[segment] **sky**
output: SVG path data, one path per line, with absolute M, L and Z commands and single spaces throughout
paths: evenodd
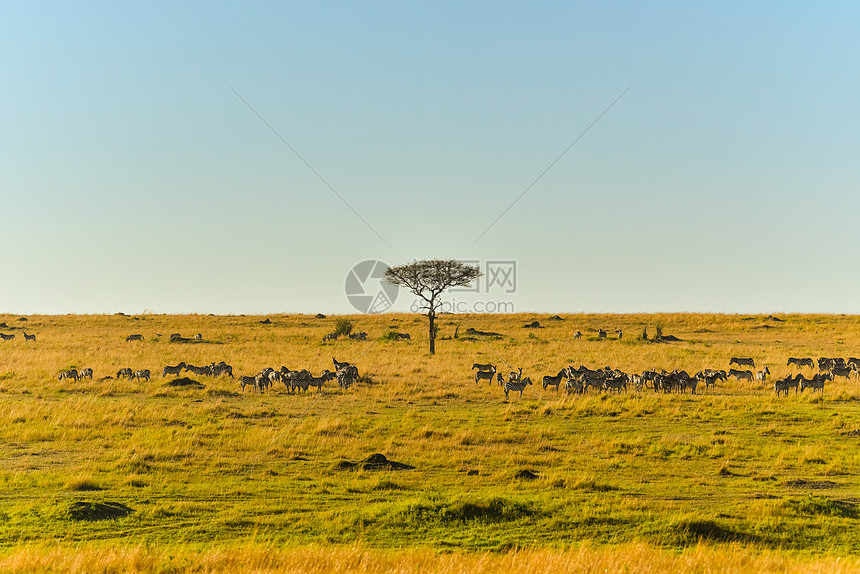
M 855 3 L 747 2 L 274 2 L 4 2 L 0 33 L 0 192 L 0 313 L 356 313 L 345 282 L 356 264 L 376 260 L 392 265 L 433 258 L 471 261 L 487 273 L 475 292 L 448 294 L 457 311 L 590 312 L 860 313 L 860 266 L 851 254 L 860 246 L 860 141 L 859 6 Z M 407 311 L 415 298 L 402 291 L 389 311 Z M 381 289 L 373 276 L 358 282 L 370 296 Z

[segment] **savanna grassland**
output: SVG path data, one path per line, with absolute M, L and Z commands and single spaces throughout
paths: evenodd
M 727 369 L 730 357 L 752 357 L 776 377 L 798 372 L 787 357 L 860 356 L 860 316 L 765 315 L 548 315 L 442 315 L 436 356 L 427 354 L 426 318 L 410 315 L 349 316 L 355 331 L 367 331 L 368 341 L 321 341 L 340 318 L 303 315 L 241 316 L 32 316 L 0 315 L 15 339 L 0 342 L 0 571 L 51 571 L 182 572 L 186 571 L 417 572 L 675 571 L 844 572 L 860 570 L 860 452 L 860 384 L 853 379 L 828 382 L 823 394 L 802 393 L 776 398 L 772 386 L 730 381 L 696 395 L 640 393 L 571 395 L 540 387 L 540 378 L 569 365 L 610 366 L 632 373 L 650 369 Z M 262 396 L 228 378 L 190 376 L 203 385 L 173 386 L 174 377 L 160 377 L 165 364 L 228 362 L 237 376 L 269 367 L 306 368 L 316 374 L 332 365 L 332 357 L 357 364 L 363 378 L 345 392 L 329 381 L 320 393 L 289 394 L 282 384 Z M 537 383 L 506 401 L 497 383 L 475 383 L 472 363 L 492 362 L 504 373 L 519 367 Z M 359 464 L 375 452 L 413 469 L 376 471 Z M 124 367 L 152 370 L 152 381 L 105 379 Z M 61 369 L 92 367 L 94 380 L 57 381 Z M 644 328 L 652 339 L 657 327 L 681 340 L 662 344 L 640 338 Z M 384 339 L 389 330 L 411 333 L 411 342 Z M 202 341 L 168 342 L 168 335 L 177 332 Z M 607 341 L 595 337 L 599 327 L 610 331 Z M 133 332 L 143 334 L 144 341 L 125 341 Z M 36 334 L 36 341 L 24 341 L 23 331 Z M 469 328 L 498 335 L 469 335 Z M 543 328 L 523 328 L 536 319 Z

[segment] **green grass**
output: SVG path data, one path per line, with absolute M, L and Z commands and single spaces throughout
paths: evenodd
M 536 386 L 507 402 L 496 383 L 475 385 L 471 363 L 493 361 L 506 373 L 516 365 L 535 380 L 568 364 L 611 365 L 631 372 L 651 368 L 726 368 L 729 356 L 753 356 L 781 377 L 787 356 L 851 355 L 860 345 L 860 319 L 853 316 L 790 316 L 775 329 L 753 329 L 765 319 L 701 315 L 621 316 L 565 316 L 563 321 L 543 321 L 543 315 L 442 319 L 443 336 L 457 324 L 503 334 L 496 340 L 440 340 L 436 357 L 426 355 L 426 324 L 410 315 L 349 318 L 357 330 L 368 331 L 370 341 L 321 342 L 338 318 L 271 316 L 272 325 L 260 325 L 260 317 L 31 317 L 26 329 L 39 337 L 36 344 L 17 341 L 0 345 L 0 513 L 0 546 L 10 551 L 25 545 L 75 545 L 213 548 L 254 543 L 276 547 L 360 545 L 385 549 L 444 549 L 471 553 L 515 548 L 564 549 L 574 544 L 618 545 L 639 543 L 676 550 L 703 543 L 742 546 L 799 555 L 856 555 L 860 550 L 856 504 L 860 497 L 859 467 L 860 385 L 853 381 L 830 384 L 822 397 L 807 394 L 776 398 L 771 390 L 747 383 L 728 383 L 700 395 L 625 394 L 572 397 Z M 331 369 L 331 356 L 356 363 L 365 379 L 344 393 L 331 382 L 322 394 L 288 395 L 282 386 L 266 396 L 243 392 L 233 380 L 195 377 L 205 388 L 170 387 L 160 367 L 181 361 L 202 364 L 225 359 L 238 374 L 252 374 L 264 366 Z M 349 466 L 377 452 L 414 470 L 374 471 Z M 658 323 L 683 342 L 668 344 L 637 340 L 631 335 Z M 573 341 L 572 332 L 624 328 L 629 340 Z M 125 366 L 152 369 L 153 381 L 97 380 Z M 95 381 L 57 382 L 56 372 L 71 365 L 94 367 Z M 168 344 L 171 332 L 204 333 L 205 344 Z M 392 325 L 412 333 L 413 342 L 384 340 Z M 535 318 L 547 325 L 534 338 L 521 326 Z M 143 332 L 146 341 L 125 343 L 126 334 Z M 16 317 L 0 316 L 11 326 Z

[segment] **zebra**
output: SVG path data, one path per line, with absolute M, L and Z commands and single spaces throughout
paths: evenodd
M 614 390 L 620 393 L 623 387 L 625 394 L 627 391 L 627 378 L 624 376 L 613 378 L 613 379 L 605 383 L 605 387 L 608 392 L 612 392 Z
M 213 376 L 221 376 L 226 374 L 230 376 L 230 378 L 234 378 L 232 366 L 227 364 L 222 361 L 222 362 L 217 365 L 214 365 L 211 367 Z
M 844 377 L 849 380 L 851 374 L 855 372 L 854 368 L 848 367 L 833 366 L 828 372 L 835 377 L 838 376 Z
M 573 394 L 571 393 L 575 392 L 582 395 L 584 389 L 582 381 L 577 379 L 571 378 L 565 382 L 566 387 L 566 391 L 568 395 Z
M 252 388 L 256 388 L 256 381 L 255 383 L 256 377 L 254 376 L 248 376 L 244 375 L 240 377 L 239 382 L 242 388 L 243 393 L 246 386 L 251 386 Z
M 58 381 L 61 381 L 65 379 L 72 379 L 78 382 L 79 378 L 78 370 L 74 369 L 67 370 L 61 371 L 58 377 Z
M 150 371 L 147 369 L 143 369 L 135 371 L 134 372 L 131 378 L 133 379 L 135 378 L 139 380 L 142 379 L 150 380 Z
M 529 377 L 525 377 L 520 380 L 516 382 L 510 381 L 506 382 L 504 386 L 505 396 L 505 400 L 508 401 L 508 393 L 511 391 L 520 391 L 520 396 L 522 399 L 522 393 L 526 386 L 533 384 Z
M 576 331 L 573 335 L 574 340 L 577 340 L 582 338 L 582 334 L 580 331 Z
M 213 376 L 213 369 L 211 365 L 204 366 L 200 367 L 189 364 L 185 364 L 185 372 L 191 371 L 193 373 L 199 376 Z
M 174 375 L 179 375 L 183 370 L 186 366 L 185 362 L 180 362 L 177 366 L 164 366 L 162 376 L 164 377 L 169 374 Z
M 522 376 L 522 368 L 518 368 L 518 372 L 510 372 L 508 378 L 510 383 L 511 382 L 519 382 Z
M 852 357 L 846 361 L 846 366 L 849 366 L 854 365 L 858 368 L 860 368 L 860 359 Z
M 320 392 L 324 383 L 336 377 L 336 374 L 326 369 L 322 371 L 321 376 L 318 377 L 312 376 L 308 379 L 308 385 L 317 387 Z
M 599 329 L 598 332 L 598 338 L 601 339 L 606 339 L 607 337 L 607 333 L 605 330 L 601 329 Z
M 766 378 L 771 374 L 767 366 L 761 371 L 757 371 L 755 374 L 755 379 L 759 382 L 763 384 L 766 382 Z
M 489 363 L 485 364 L 474 363 L 472 367 L 473 370 L 477 368 L 480 371 L 491 371 L 489 370 L 495 371 L 496 369 L 495 365 Z
M 195 340 L 203 340 L 203 336 L 201 333 L 197 333 L 194 337 Z
M 348 335 L 349 339 L 354 340 L 360 340 L 362 341 L 367 340 L 367 333 L 365 332 L 361 332 L 357 333 L 352 333 Z
M 702 378 L 705 384 L 706 392 L 710 388 L 715 388 L 716 382 L 721 377 L 717 374 L 710 375 L 704 375 Z
M 93 378 L 93 369 L 91 368 L 85 368 L 80 371 L 78 376 L 79 380 L 80 380 L 86 377 L 90 379 L 91 381 Z
M 604 385 L 604 378 L 602 375 L 598 375 L 594 372 L 587 373 L 581 381 L 581 383 L 583 386 L 583 392 L 587 391 L 590 387 L 594 387 L 599 391 L 597 392 L 602 392 Z
M 336 377 L 338 384 L 341 389 L 346 390 L 354 383 L 358 376 L 358 369 L 354 366 L 348 366 L 342 369 L 341 369 L 336 372 Z
M 475 372 L 475 382 L 477 387 L 480 380 L 489 380 L 491 385 L 496 375 L 495 366 L 493 369 L 488 371 L 480 370 Z
M 562 369 L 557 375 L 553 376 L 547 375 L 542 378 L 543 389 L 546 390 L 547 386 L 555 386 L 557 392 L 558 392 L 560 383 L 563 379 L 568 378 L 568 373 L 567 369 Z
M 2 338 L 2 340 L 6 341 L 14 339 L 15 335 L 13 334 L 8 334 L 0 333 L 0 338 Z
M 122 368 L 117 372 L 116 377 L 118 379 L 121 377 L 125 377 L 129 379 L 131 379 L 133 375 L 134 374 L 132 369 L 130 368 Z
M 36 335 L 34 334 L 28 334 L 25 332 L 23 332 L 23 334 L 25 341 L 35 341 L 36 339 Z
M 395 336 L 400 340 L 410 340 L 411 342 L 411 337 L 409 333 L 394 333 Z
M 139 334 L 133 334 L 126 337 L 126 342 L 133 341 L 143 341 L 144 339 L 143 335 Z
M 800 358 L 790 357 L 787 362 L 787 366 L 794 364 L 799 367 L 807 366 L 811 368 L 814 367 L 814 362 L 812 358 Z
M 753 358 L 740 358 L 732 357 L 730 360 L 729 365 L 735 364 L 739 366 L 746 366 L 755 367 L 755 363 Z
M 815 374 L 812 379 L 801 379 L 800 384 L 800 389 L 801 393 L 805 388 L 811 388 L 814 392 L 817 390 L 823 393 L 825 381 L 832 380 L 832 376 L 828 374 Z
M 337 341 L 338 337 L 338 335 L 334 333 L 328 333 L 330 334 L 326 334 L 323 338 L 323 342 L 328 341 Z
M 335 357 L 332 357 L 333 364 L 335 369 L 335 371 L 339 371 L 345 368 L 350 366 L 350 362 L 341 362 L 337 361 Z
M 621 329 L 619 329 L 615 331 L 615 335 L 616 334 L 618 340 L 622 340 L 623 332 Z
M 728 376 L 734 376 L 738 381 L 745 380 L 752 381 L 753 377 L 753 372 L 750 370 L 742 370 L 730 369 L 728 372 Z
M 789 385 L 792 381 L 792 377 L 790 375 L 783 379 L 778 379 L 774 381 L 774 389 L 776 393 L 777 397 L 778 397 L 782 391 L 787 397 Z

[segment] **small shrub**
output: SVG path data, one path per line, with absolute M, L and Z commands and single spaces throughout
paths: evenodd
M 344 318 L 340 318 L 336 320 L 335 329 L 332 333 L 337 336 L 349 336 L 353 329 L 354 325 L 350 320 Z

